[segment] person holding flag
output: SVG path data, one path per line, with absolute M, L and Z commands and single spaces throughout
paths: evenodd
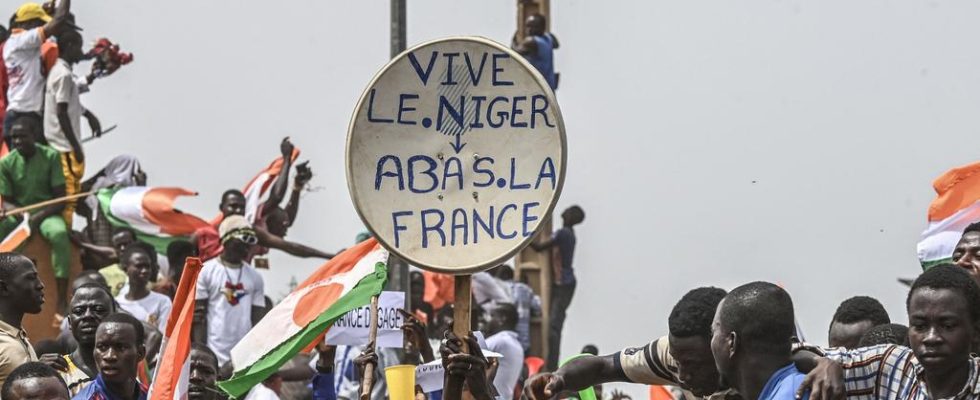
M 315 341 L 322 341 L 324 333 L 333 322 L 351 310 L 369 304 L 372 297 L 380 294 L 387 278 L 387 266 L 388 254 L 373 237 L 342 252 L 322 266 L 270 311 L 231 351 L 231 357 L 235 370 L 231 379 L 217 383 L 219 387 L 233 397 L 240 397 L 274 373 L 297 353 L 307 348 Z M 326 379 L 321 378 L 318 383 L 325 383 Z M 329 372 L 326 368 L 321 373 Z
M 172 309 L 164 332 L 164 342 L 161 346 L 162 350 L 160 361 L 157 367 L 150 392 L 150 397 L 154 399 L 179 400 L 177 399 L 208 400 L 214 399 L 217 391 L 214 387 L 219 368 L 218 359 L 214 352 L 201 343 L 192 343 L 192 328 L 194 319 L 197 282 L 202 266 L 199 258 L 190 257 L 185 260 L 180 280 L 177 287 Z
M 300 153 L 286 137 L 280 144 L 281 156 L 260 172 L 247 184 L 244 190 L 230 189 L 223 193 L 219 207 L 221 214 L 209 225 L 199 229 L 193 234 L 203 260 L 208 260 L 218 255 L 221 251 L 216 228 L 224 218 L 234 215 L 244 216 L 256 232 L 257 244 L 249 255 L 249 263 L 254 256 L 266 254 L 269 249 L 277 249 L 297 257 L 330 259 L 335 255 L 305 245 L 283 239 L 296 218 L 300 193 L 312 177 L 312 173 L 304 162 L 297 166 L 297 174 L 292 193 L 285 209 L 278 206 L 284 196 L 288 183 L 289 169 Z

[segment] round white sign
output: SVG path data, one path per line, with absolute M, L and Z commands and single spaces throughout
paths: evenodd
M 558 105 L 545 79 L 517 53 L 489 39 L 474 37 L 455 37 L 423 43 L 397 56 L 376 75 L 359 100 L 349 128 L 347 146 L 347 176 L 350 193 L 361 219 L 386 248 L 419 267 L 454 274 L 474 273 L 494 266 L 512 256 L 530 240 L 542 221 L 549 216 L 563 186 L 566 154 L 564 125 Z

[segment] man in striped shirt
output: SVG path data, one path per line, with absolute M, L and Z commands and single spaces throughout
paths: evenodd
M 545 400 L 565 391 L 575 391 L 599 384 L 619 381 L 652 385 L 677 385 L 682 387 L 688 400 L 703 398 L 714 400 L 724 400 L 728 397 L 738 395 L 719 385 L 720 380 L 710 348 L 711 326 L 717 306 L 727 293 L 722 289 L 711 287 L 702 287 L 690 291 L 674 306 L 668 319 L 669 335 L 655 340 L 644 346 L 628 348 L 611 355 L 581 357 L 569 362 L 554 372 L 539 374 L 527 380 L 525 384 L 525 395 L 532 400 Z
M 822 355 L 840 363 L 844 370 L 845 388 L 848 398 L 865 399 L 909 400 L 944 399 L 967 400 L 980 399 L 980 359 L 971 355 L 980 329 L 980 289 L 970 276 L 960 268 L 949 264 L 932 267 L 921 275 L 912 285 L 907 301 L 910 328 L 908 334 L 911 348 L 894 345 L 882 345 L 847 351 L 843 349 L 815 350 Z

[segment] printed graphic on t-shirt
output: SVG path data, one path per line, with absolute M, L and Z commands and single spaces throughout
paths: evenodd
M 225 281 L 225 286 L 223 291 L 226 299 L 231 305 L 238 305 L 240 300 L 247 294 L 242 283 L 233 284 L 229 281 Z

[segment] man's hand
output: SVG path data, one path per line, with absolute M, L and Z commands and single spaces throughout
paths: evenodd
M 396 310 L 401 314 L 404 320 L 401 328 L 404 334 L 405 342 L 413 346 L 413 350 L 420 351 L 427 343 L 427 338 L 425 334 L 425 328 L 423 323 L 410 313 L 402 309 Z
M 611 400 L 632 400 L 632 397 L 619 390 L 613 390 L 611 394 Z
M 42 213 L 38 213 L 31 216 L 28 222 L 32 232 L 39 232 L 40 225 L 45 217 Z
M 353 360 L 353 362 L 357 370 L 359 376 L 363 377 L 366 365 L 373 364 L 375 371 L 377 371 L 378 357 L 374 349 L 375 346 L 373 342 L 366 345 L 365 350 Z
M 491 380 L 487 378 L 490 373 L 496 375 L 496 369 L 489 371 L 489 363 L 483 354 L 476 339 L 470 334 L 464 338 L 468 352 L 456 352 L 449 355 L 448 362 L 444 361 L 446 372 L 452 376 L 464 379 L 473 397 L 477 399 L 493 399 L 495 394 L 490 387 Z
M 281 142 L 280 146 L 281 154 L 284 159 L 288 159 L 292 157 L 292 155 L 294 148 L 293 144 L 290 142 L 289 137 L 285 137 Z
M 100 121 L 98 119 L 94 114 L 90 112 L 86 112 L 84 115 L 86 118 L 93 135 L 100 138 L 103 133 Z
M 524 386 L 524 396 L 531 400 L 548 400 L 564 390 L 565 384 L 563 377 L 557 374 L 549 372 L 537 374 L 527 379 Z
M 81 164 L 84 164 L 85 160 L 85 156 L 84 153 L 80 147 L 76 149 L 74 149 L 72 153 L 75 160 L 76 161 Z
M 843 400 L 845 396 L 845 392 L 842 367 L 834 361 L 824 357 L 821 357 L 816 360 L 816 365 L 806 376 L 796 393 L 796 399 L 802 399 L 805 392 L 810 390 L 810 400 Z
M 64 372 L 68 372 L 68 366 L 67 362 L 61 355 L 52 353 L 48 353 L 40 356 L 38 361 L 44 364 L 49 366 L 58 371 Z
M 308 165 L 309 161 L 308 160 L 303 162 L 296 165 L 296 175 L 294 179 L 294 189 L 299 190 L 306 186 L 312 178 L 313 174 L 311 170 Z

